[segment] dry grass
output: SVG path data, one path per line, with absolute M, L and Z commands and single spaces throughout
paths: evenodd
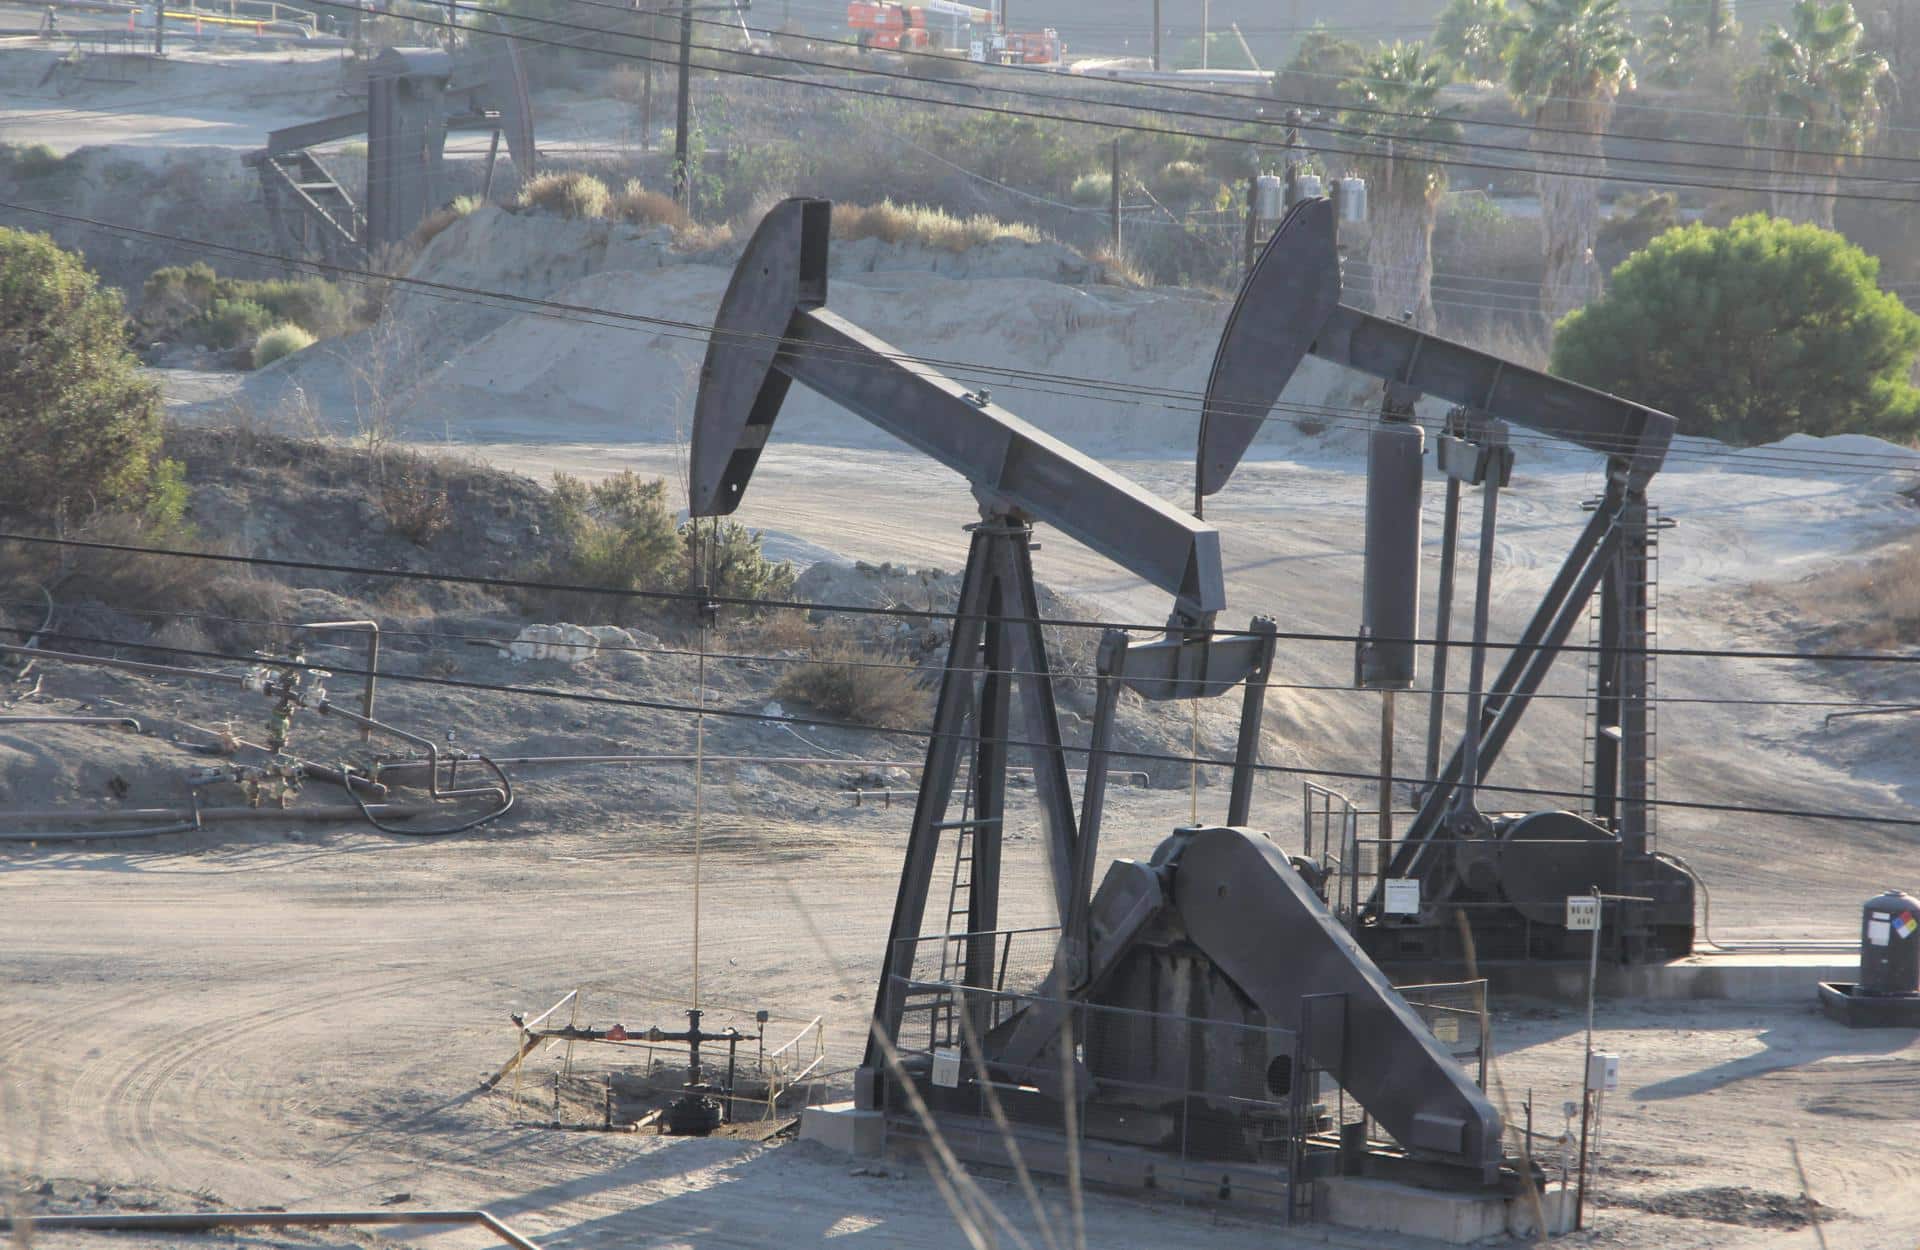
M 693 253 L 711 250 L 725 246 L 734 240 L 734 230 L 729 222 L 706 224 L 695 222 L 690 222 L 676 231 L 674 242 L 674 250 L 685 253 Z
M 611 214 L 621 220 L 642 226 L 666 225 L 678 232 L 685 230 L 692 224 L 686 211 L 669 196 L 647 188 L 637 179 L 628 179 L 621 191 L 611 200 Z
M 1097 281 L 1111 285 L 1139 289 L 1143 289 L 1153 285 L 1147 275 L 1133 264 L 1124 251 L 1116 252 L 1105 246 L 1088 255 L 1088 260 L 1100 270 Z
M 790 666 L 775 687 L 774 695 L 813 714 L 830 719 L 884 728 L 905 728 L 918 724 L 923 716 L 928 698 L 910 667 L 895 667 L 905 663 L 898 655 L 862 646 L 845 632 L 825 631 L 815 637 L 810 660 Z
M 1788 587 L 1787 596 L 1812 618 L 1831 626 L 1837 642 L 1869 650 L 1909 645 L 1920 640 L 1920 544 L 1909 543 L 1863 564 L 1851 564 Z
M 846 240 L 874 237 L 891 244 L 913 241 L 934 248 L 958 253 L 1002 238 L 1031 243 L 1045 242 L 1046 236 L 1030 224 L 1003 221 L 981 214 L 961 218 L 937 208 L 886 201 L 867 206 L 842 204 L 833 207 L 833 237 Z
M 407 245 L 415 252 L 422 250 L 435 238 L 460 219 L 489 202 L 478 195 L 462 195 L 454 199 L 449 205 L 430 214 L 417 225 L 407 240 Z
M 556 212 L 570 220 L 604 218 L 608 216 L 613 197 L 605 183 L 595 176 L 579 171 L 540 173 L 526 183 L 515 202 L 520 209 L 539 209 Z

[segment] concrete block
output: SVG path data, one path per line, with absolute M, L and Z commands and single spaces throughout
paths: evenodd
M 1571 1229 L 1573 1208 L 1572 1192 L 1551 1188 L 1541 1194 L 1538 1211 L 1527 1197 L 1435 1191 L 1392 1181 L 1355 1177 L 1332 1177 L 1316 1182 L 1316 1214 L 1321 1220 L 1334 1225 L 1370 1231 L 1415 1235 L 1447 1244 L 1462 1245 L 1493 1239 L 1538 1237 L 1538 1217 L 1544 1216 L 1550 1236 Z
M 884 1114 L 877 1110 L 861 1110 L 851 1101 L 806 1107 L 802 1112 L 800 1134 L 802 1140 L 818 1141 L 824 1145 L 857 1157 L 879 1157 L 884 1149 Z
M 1332 1177 L 1316 1182 L 1316 1210 L 1325 1222 L 1354 1229 L 1416 1235 L 1455 1246 L 1508 1235 L 1508 1200 L 1497 1194 L 1488 1196 L 1441 1192 L 1390 1181 L 1356 1177 Z

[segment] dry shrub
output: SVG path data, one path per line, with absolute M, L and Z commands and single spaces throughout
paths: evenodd
M 1863 564 L 1851 564 L 1792 586 L 1789 596 L 1811 616 L 1830 626 L 1841 644 L 1867 649 L 1883 649 L 1910 645 L 1920 639 L 1920 544 L 1910 543 Z
M 746 619 L 733 632 L 732 642 L 741 648 L 770 653 L 806 651 L 813 643 L 814 634 L 808 622 L 806 612 L 798 609 L 774 609 Z
M 900 205 L 884 198 L 879 204 L 867 206 L 844 204 L 834 206 L 832 221 L 834 237 L 845 240 L 873 237 L 890 244 L 912 241 L 941 250 L 959 252 L 1003 238 L 1030 243 L 1045 242 L 1046 236 L 1030 224 L 1001 221 L 981 213 L 961 218 L 938 208 L 919 205 Z
M 612 202 L 612 214 L 621 220 L 643 226 L 668 225 L 678 232 L 692 224 L 685 210 L 669 196 L 645 187 L 638 179 L 629 179 Z
M 515 203 L 520 209 L 539 209 L 556 212 L 570 220 L 606 218 L 613 199 L 605 183 L 593 175 L 580 171 L 540 173 L 526 182 Z
M 393 530 L 419 546 L 428 547 L 452 523 L 452 509 L 442 476 L 426 458 L 416 453 L 404 452 L 386 456 L 379 467 L 381 510 Z
M 909 728 L 922 720 L 928 699 L 914 672 L 897 653 L 862 646 L 843 631 L 823 631 L 814 642 L 812 659 L 791 665 L 774 688 L 777 697 L 824 718 L 883 728 Z
M 407 242 L 408 246 L 415 251 L 423 250 L 433 240 L 458 221 L 462 215 L 449 208 L 442 208 L 428 215 L 419 222 L 409 236 Z
M 674 250 L 684 253 L 693 253 L 713 250 L 730 244 L 735 237 L 731 224 L 725 222 L 709 224 L 690 222 L 677 231 L 674 242 Z
M 1123 252 L 1116 252 L 1107 247 L 1102 247 L 1089 255 L 1089 261 L 1100 269 L 1097 281 L 1112 285 L 1140 289 L 1152 285 L 1149 279 Z

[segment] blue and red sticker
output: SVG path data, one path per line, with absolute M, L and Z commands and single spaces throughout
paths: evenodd
M 1898 936 L 1903 939 L 1910 938 L 1916 931 L 1920 931 L 1920 921 L 1912 911 L 1903 911 L 1895 922 L 1893 927 Z

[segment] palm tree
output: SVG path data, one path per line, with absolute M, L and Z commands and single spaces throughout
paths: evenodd
M 1433 162 L 1435 142 L 1458 138 L 1458 127 L 1437 104 L 1438 91 L 1451 79 L 1451 67 L 1441 58 L 1429 56 L 1423 43 L 1381 45 L 1343 87 L 1367 109 L 1343 115 L 1343 127 L 1367 134 L 1359 143 L 1366 153 L 1353 161 L 1367 180 L 1371 222 L 1367 247 L 1374 310 L 1384 316 L 1399 317 L 1410 312 L 1417 327 L 1432 330 L 1435 318 L 1431 294 L 1432 264 L 1431 243 L 1440 199 L 1447 186 L 1444 167 Z
M 1752 126 L 1755 140 L 1783 150 L 1772 156 L 1777 185 L 1770 195 L 1774 215 L 1832 229 L 1834 214 L 1833 192 L 1845 156 L 1860 152 L 1872 135 L 1880 115 L 1880 90 L 1890 71 L 1885 58 L 1860 46 L 1863 29 L 1850 4 L 1800 0 L 1792 11 L 1791 29 L 1774 25 L 1762 40 L 1766 60 L 1745 78 L 1742 89 L 1751 112 L 1759 114 Z
M 1602 276 L 1592 258 L 1599 213 L 1597 178 L 1591 176 L 1603 160 L 1602 138 L 1618 92 L 1635 84 L 1626 56 L 1633 41 L 1618 0 L 1521 0 L 1521 29 L 1507 49 L 1508 87 L 1529 108 L 1534 123 L 1552 130 L 1535 133 L 1546 264 L 1541 304 L 1550 324 L 1599 293 Z
M 1469 81 L 1482 81 L 1494 78 L 1501 72 L 1501 55 L 1515 31 L 1514 17 L 1506 0 L 1451 0 L 1437 20 L 1432 46 L 1451 62 L 1458 76 Z

